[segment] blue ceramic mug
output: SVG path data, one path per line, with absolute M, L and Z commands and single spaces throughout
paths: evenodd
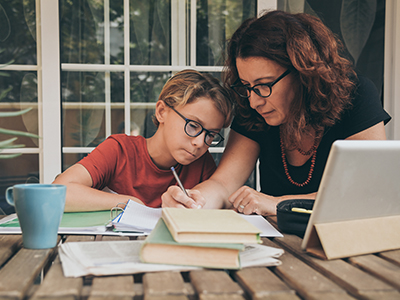
M 64 211 L 66 195 L 66 186 L 62 185 L 48 184 L 18 184 L 6 189 L 6 199 L 9 204 L 15 207 L 22 233 L 23 244 L 25 248 L 34 249 L 43 249 L 55 247 L 57 243 L 57 238 L 58 230 Z

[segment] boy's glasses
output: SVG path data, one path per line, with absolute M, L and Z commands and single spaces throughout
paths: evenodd
M 178 112 L 174 107 L 169 105 L 170 104 L 164 103 L 175 112 L 183 119 L 184 119 L 186 123 L 185 122 L 184 130 L 187 135 L 191 137 L 196 137 L 202 134 L 203 130 L 206 134 L 204 140 L 205 144 L 211 147 L 214 147 L 219 145 L 224 139 L 219 133 L 211 131 L 206 129 L 199 123 L 193 120 L 188 119 Z
M 240 81 L 239 78 L 234 85 L 231 85 L 231 87 L 240 97 L 245 98 L 249 98 L 252 90 L 254 92 L 259 96 L 265 98 L 269 97 L 271 95 L 272 91 L 272 86 L 273 86 L 287 75 L 290 73 L 290 69 L 288 69 L 280 76 L 274 81 L 270 83 L 265 83 L 257 84 L 252 87 L 247 85 L 243 85 Z

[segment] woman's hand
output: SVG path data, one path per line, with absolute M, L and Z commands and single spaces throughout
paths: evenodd
M 255 213 L 261 215 L 276 215 L 276 206 L 280 200 L 280 199 L 264 194 L 253 189 L 247 186 L 243 186 L 234 193 L 228 199 L 232 204 L 237 211 L 244 214 L 249 215 Z
M 161 198 L 162 200 L 162 207 L 170 207 L 187 208 L 191 208 L 195 209 L 202 208 L 206 202 L 204 198 L 198 190 L 186 190 L 188 196 L 186 196 L 184 192 L 177 186 L 170 186 L 166 192 L 162 194 Z

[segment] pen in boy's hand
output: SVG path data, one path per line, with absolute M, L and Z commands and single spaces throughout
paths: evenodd
M 187 192 L 179 178 L 174 168 L 175 167 L 171 167 L 171 170 L 178 184 L 182 190 L 186 195 L 186 196 L 190 197 L 189 196 Z

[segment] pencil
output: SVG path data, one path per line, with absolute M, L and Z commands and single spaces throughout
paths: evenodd
M 171 170 L 178 184 L 182 190 L 186 195 L 187 196 L 189 197 L 189 195 L 188 195 L 186 190 L 183 185 L 176 172 L 174 167 L 171 167 Z

